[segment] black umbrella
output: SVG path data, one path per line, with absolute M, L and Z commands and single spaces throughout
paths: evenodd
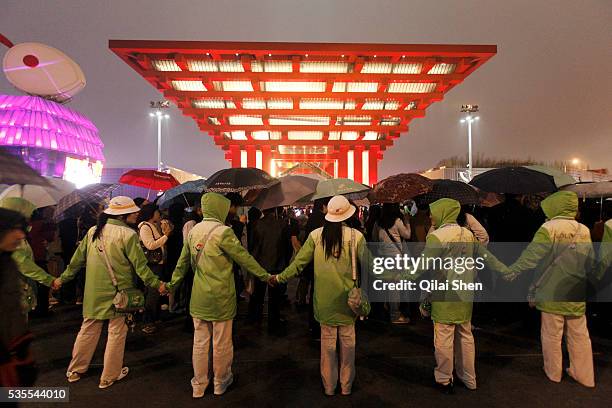
M 238 192 L 268 188 L 280 181 L 262 170 L 255 168 L 231 168 L 217 171 L 207 179 L 204 188 L 204 192 L 216 192 L 221 193 Z
M 463 182 L 443 179 L 445 180 L 433 180 L 433 190 L 427 193 L 418 196 L 414 199 L 420 204 L 429 204 L 441 198 L 449 198 L 457 200 L 461 205 L 475 205 L 479 203 L 479 196 L 477 191 L 471 186 Z
M 0 184 L 40 185 L 43 186 L 51 187 L 50 183 L 25 163 L 18 157 L 1 148 L 0 151 Z
M 478 175 L 473 178 L 470 184 L 484 191 L 489 192 L 515 194 L 532 194 L 557 191 L 557 187 L 552 176 L 524 167 L 504 167 L 487 171 Z

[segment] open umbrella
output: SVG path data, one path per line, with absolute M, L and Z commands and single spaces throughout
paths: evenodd
M 78 214 L 89 207 L 92 208 L 97 204 L 105 200 L 118 185 L 116 184 L 92 184 L 76 190 L 61 198 L 58 203 L 55 212 L 55 219 L 59 220 L 73 216 L 78 216 Z
M 154 170 L 140 169 L 135 169 L 129 171 L 121 176 L 118 183 L 146 188 L 153 191 L 165 191 L 181 184 L 170 174 Z
M 433 181 L 426 177 L 413 173 L 402 173 L 385 178 L 375 185 L 371 195 L 371 201 L 382 203 L 400 203 L 419 195 L 432 191 L 433 187 Z
M 18 157 L 11 154 L 5 150 L 0 148 L 0 184 L 13 184 L 28 185 L 26 184 L 36 185 L 49 186 L 48 180 L 41 176 Z
M 251 205 L 261 210 L 272 208 L 292 205 L 304 197 L 315 192 L 318 184 L 316 179 L 302 176 L 292 175 L 279 178 L 280 182 L 267 189 L 261 190 L 256 198 Z
M 477 205 L 479 202 L 479 196 L 477 191 L 471 186 L 463 182 L 443 179 L 433 181 L 433 189 L 429 192 L 415 197 L 415 200 L 420 204 L 429 204 L 441 198 L 451 198 L 456 200 L 463 205 Z
M 562 190 L 572 191 L 576 193 L 579 197 L 584 198 L 601 198 L 612 197 L 612 181 L 604 181 L 600 182 L 595 182 L 579 183 L 563 187 Z
M 174 199 L 181 198 L 187 202 L 188 202 L 188 197 L 192 199 L 194 195 L 202 194 L 204 190 L 206 179 L 199 179 L 197 180 L 188 181 L 170 189 L 165 191 L 157 200 L 157 205 L 163 209 L 169 206 Z
M 332 179 L 322 180 L 318 182 L 315 193 L 307 199 L 311 201 L 322 198 L 332 197 L 336 195 L 350 195 L 363 192 L 366 193 L 370 190 L 370 187 L 346 178 L 338 178 Z
M 279 182 L 279 180 L 274 178 L 264 171 L 256 168 L 232 168 L 219 170 L 207 179 L 205 185 L 205 191 L 222 193 L 237 192 L 241 192 L 251 190 L 257 190 L 267 188 Z
M 474 177 L 469 184 L 473 185 L 481 190 L 488 192 L 515 194 L 532 194 L 557 191 L 553 176 L 524 167 L 503 167 L 489 170 Z
M 33 185 L 29 184 L 25 185 L 12 185 L 0 193 L 0 199 L 7 197 L 21 197 L 31 202 L 38 208 L 57 204 L 61 198 L 67 195 L 76 189 L 74 184 L 64 180 L 56 178 L 46 178 L 50 185 L 49 186 Z
M 570 175 L 562 171 L 562 170 L 540 165 L 531 165 L 529 166 L 523 166 L 529 169 L 541 172 L 548 175 L 553 176 L 554 181 L 556 186 L 559 187 L 575 184 L 576 180 Z

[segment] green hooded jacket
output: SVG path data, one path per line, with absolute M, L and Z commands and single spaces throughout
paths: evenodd
M 430 210 L 433 225 L 436 229 L 427 235 L 425 248 L 423 253 L 424 259 L 436 259 L 481 258 L 485 266 L 491 270 L 501 274 L 509 273 L 507 267 L 502 263 L 483 246 L 477 240 L 469 229 L 457 225 L 457 218 L 461 209 L 459 201 L 448 198 L 442 198 L 430 204 Z M 431 317 L 434 322 L 448 324 L 461 324 L 471 320 L 473 305 L 473 292 L 468 290 L 455 291 L 450 284 L 447 290 L 432 292 L 432 306 Z M 439 282 L 458 280 L 467 284 L 475 282 L 476 278 L 475 268 L 467 268 L 459 275 L 457 268 L 444 268 L 433 270 L 432 278 Z M 409 275 L 409 279 L 416 279 L 428 270 L 421 266 L 414 274 Z
M 347 226 L 342 226 L 342 249 L 339 258 L 326 258 L 322 237 L 323 228 L 316 229 L 310 233 L 306 241 L 297 254 L 294 260 L 277 278 L 279 282 L 284 283 L 301 272 L 309 264 L 314 261 L 314 300 L 313 305 L 315 318 L 319 323 L 330 326 L 349 325 L 355 324 L 356 315 L 347 304 L 349 293 L 354 286 L 352 277 L 351 254 L 351 230 L 355 232 L 356 256 L 360 266 L 369 263 L 369 252 L 366 247 L 366 242 L 362 233 Z
M 62 283 L 72 280 L 81 269 L 85 266 L 85 284 L 83 302 L 83 318 L 103 320 L 111 319 L 120 316 L 115 312 L 113 301 L 117 291 L 135 287 L 136 273 L 148 287 L 158 289 L 161 283 L 147 265 L 147 260 L 140 245 L 140 241 L 136 232 L 120 220 L 114 219 L 109 219 L 103 229 L 100 237 L 93 240 L 93 236 L 97 227 L 90 228 L 86 236 L 82 239 L 66 269 L 60 277 Z M 107 255 L 118 284 L 118 288 L 114 288 L 103 253 L 99 248 L 103 248 Z
M 610 269 L 612 266 L 612 218 L 605 223 L 604 228 L 604 232 L 600 249 L 600 260 L 601 266 L 599 277 L 603 278 L 606 273 L 609 273 Z
M 586 292 L 586 283 L 594 269 L 595 256 L 591 241 L 589 229 L 575 220 L 578 209 L 578 197 L 574 192 L 566 191 L 560 191 L 551 195 L 541 202 L 541 206 L 547 218 L 546 222 L 538 229 L 532 241 L 519 258 L 510 268 L 512 275 L 518 275 L 529 270 L 536 270 L 536 281 L 542 280 L 535 293 L 536 305 L 538 310 L 549 313 L 567 316 L 583 316 L 586 308 L 585 302 L 549 301 L 556 298 L 572 298 L 572 294 L 578 290 L 578 295 L 584 296 Z
M 190 312 L 193 317 L 207 321 L 224 321 L 233 319 L 236 314 L 236 293 L 232 266 L 234 261 L 262 281 L 267 281 L 270 276 L 247 251 L 241 244 L 230 227 L 224 225 L 230 206 L 230 200 L 217 193 L 205 193 L 201 200 L 204 220 L 193 227 L 184 243 L 183 248 L 171 281 L 166 287 L 172 291 L 182 282 L 191 265 L 195 265 L 199 250 L 203 252 L 194 269 L 194 279 L 190 304 Z
M 24 240 L 17 250 L 12 253 L 12 258 L 23 276 L 46 286 L 50 287 L 55 278 L 37 265 L 34 260 L 33 252 L 27 240 Z M 29 201 L 18 197 L 7 197 L 0 200 L 0 207 L 18 212 L 29 220 L 36 206 Z M 35 295 L 32 282 L 28 283 L 24 278 L 24 297 L 22 301 L 24 308 L 28 311 L 35 306 Z

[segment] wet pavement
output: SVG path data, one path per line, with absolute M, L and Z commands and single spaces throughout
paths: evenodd
M 612 407 L 612 339 L 607 333 L 592 332 L 597 384 L 596 389 L 586 389 L 565 376 L 560 384 L 551 383 L 543 374 L 538 328 L 526 329 L 522 323 L 484 323 L 474 331 L 477 355 L 476 363 L 478 390 L 470 391 L 457 386 L 454 395 L 444 395 L 432 387 L 434 365 L 431 322 L 417 317 L 411 325 L 393 326 L 371 319 L 359 323 L 357 331 L 357 374 L 352 396 L 323 396 L 319 374 L 319 343 L 311 341 L 307 327 L 307 312 L 297 313 L 293 307 L 286 308 L 287 334 L 283 338 L 268 334 L 265 323 L 260 326 L 248 325 L 244 318 L 245 304 L 241 302 L 239 315 L 234 325 L 234 341 L 235 353 L 233 369 L 237 381 L 224 396 L 213 396 L 211 386 L 203 399 L 193 400 L 189 381 L 192 375 L 191 360 L 192 335 L 185 330 L 185 317 L 167 317 L 159 331 L 151 336 L 137 330 L 127 336 L 125 363 L 131 369 L 128 377 L 105 390 L 97 389 L 106 337 L 103 333 L 89 373 L 78 382 L 70 385 L 70 405 L 77 407 L 180 407 L 187 406 L 242 407 L 400 407 L 476 406 L 497 407 Z M 37 386 L 68 386 L 65 376 L 73 342 L 80 326 L 80 306 L 58 306 L 52 317 L 33 319 L 30 326 L 37 337 L 33 348 L 40 370 Z

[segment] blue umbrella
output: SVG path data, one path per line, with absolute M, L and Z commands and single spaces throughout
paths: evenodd
M 187 200 L 184 194 L 201 194 L 205 187 L 206 179 L 199 179 L 197 180 L 189 181 L 167 190 L 161 195 L 157 201 L 157 205 L 161 208 L 165 208 L 170 206 L 172 200 L 182 195 L 186 202 Z

